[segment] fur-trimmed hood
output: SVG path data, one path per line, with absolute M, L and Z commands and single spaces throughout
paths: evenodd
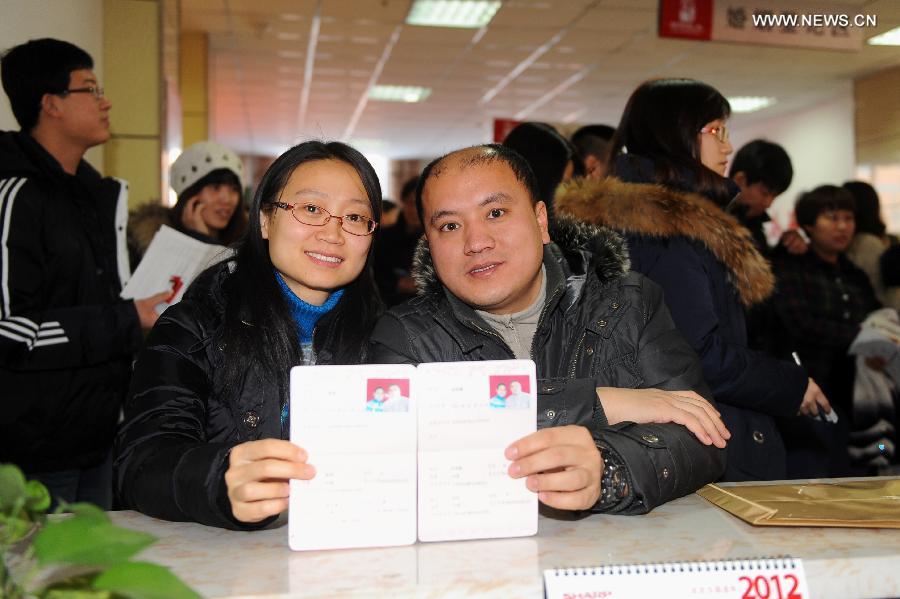
M 630 270 L 630 263 L 627 247 L 622 237 L 610 229 L 565 216 L 558 216 L 551 225 L 549 233 L 554 245 L 565 255 L 580 254 L 584 268 L 594 269 L 602 282 L 622 276 Z M 423 234 L 418 243 L 413 259 L 412 276 L 415 280 L 419 295 L 426 295 L 432 293 L 442 293 L 443 288 L 436 274 L 428 242 Z
M 172 226 L 171 217 L 171 209 L 155 202 L 148 202 L 138 207 L 129 214 L 127 233 L 130 247 L 137 257 L 143 256 L 152 239 L 163 225 Z
M 579 178 L 563 184 L 557 191 L 555 206 L 558 215 L 566 214 L 574 218 L 620 231 L 627 235 L 634 234 L 660 238 L 683 237 L 702 244 L 728 269 L 730 281 L 737 291 L 745 308 L 760 303 L 772 294 L 774 287 L 774 277 L 770 266 L 754 246 L 750 232 L 733 217 L 701 195 L 678 192 L 657 184 L 624 183 L 612 177 L 601 181 Z

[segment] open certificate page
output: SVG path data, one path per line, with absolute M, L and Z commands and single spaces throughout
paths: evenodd
M 416 541 L 416 486 L 417 402 L 411 399 L 416 368 L 408 365 L 373 366 L 300 366 L 291 370 L 290 440 L 308 451 L 309 461 L 316 469 L 316 476 L 310 481 L 291 480 L 289 519 L 289 546 L 295 550 L 407 545 Z
M 534 362 L 527 360 L 495 361 L 422 364 L 418 367 L 416 393 L 419 409 L 419 479 L 418 538 L 423 541 L 435 541 L 536 535 L 538 523 L 537 494 L 526 489 L 525 479 L 512 479 L 508 474 L 509 461 L 503 454 L 508 445 L 536 430 L 536 387 Z
M 317 473 L 312 481 L 291 481 L 289 540 L 292 550 L 401 545 L 414 543 L 416 536 L 423 541 L 524 536 L 537 533 L 537 496 L 526 489 L 524 479 L 512 480 L 507 473 L 506 446 L 536 430 L 535 368 L 532 361 L 505 361 L 425 364 L 421 365 L 307 366 L 293 368 L 291 375 L 291 441 L 305 448 Z

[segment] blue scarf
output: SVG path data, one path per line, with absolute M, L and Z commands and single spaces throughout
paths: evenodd
M 276 278 L 288 302 L 291 313 L 298 327 L 301 344 L 310 344 L 315 327 L 320 318 L 329 312 L 336 306 L 345 291 L 340 289 L 332 293 L 323 305 L 317 306 L 307 303 L 296 295 L 285 282 L 281 274 L 276 271 Z
M 332 293 L 323 305 L 317 306 L 307 303 L 296 295 L 288 286 L 280 273 L 276 271 L 276 278 L 283 293 L 288 302 L 289 308 L 296 324 L 297 324 L 304 364 L 313 364 L 315 360 L 313 349 L 313 333 L 316 325 L 320 318 L 329 312 L 336 306 L 345 291 L 340 289 Z M 288 424 L 289 414 L 289 401 L 286 401 L 282 407 L 281 414 L 281 423 L 282 431 L 285 431 Z

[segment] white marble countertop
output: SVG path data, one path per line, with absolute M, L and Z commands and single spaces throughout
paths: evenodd
M 137 558 L 168 566 L 206 597 L 365 596 L 466 597 L 470 596 L 543 597 L 542 571 L 549 568 L 627 563 L 738 558 L 784 555 L 802 558 L 812 599 L 900 596 L 900 530 L 870 529 L 751 527 L 696 495 L 691 495 L 665 505 L 644 516 L 592 515 L 580 520 L 561 520 L 541 515 L 538 536 L 528 538 L 420 544 L 404 547 L 308 552 L 292 552 L 287 545 L 287 527 L 253 532 L 235 532 L 189 523 L 166 522 L 128 511 L 110 513 L 115 523 L 157 535 L 161 539 Z

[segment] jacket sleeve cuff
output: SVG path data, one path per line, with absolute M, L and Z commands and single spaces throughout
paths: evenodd
M 192 519 L 203 524 L 235 530 L 254 530 L 263 528 L 275 520 L 278 516 L 273 516 L 262 521 L 253 523 L 240 522 L 233 517 L 224 477 L 232 445 L 222 443 L 213 443 L 196 446 L 186 451 L 175 470 L 173 481 L 176 502 L 183 513 Z
M 538 428 L 544 428 L 549 426 L 572 425 L 576 424 L 587 426 L 591 431 L 608 425 L 608 421 L 598 398 L 594 379 L 588 378 L 573 379 L 559 378 L 551 378 L 538 380 L 538 388 L 542 410 L 538 414 Z

